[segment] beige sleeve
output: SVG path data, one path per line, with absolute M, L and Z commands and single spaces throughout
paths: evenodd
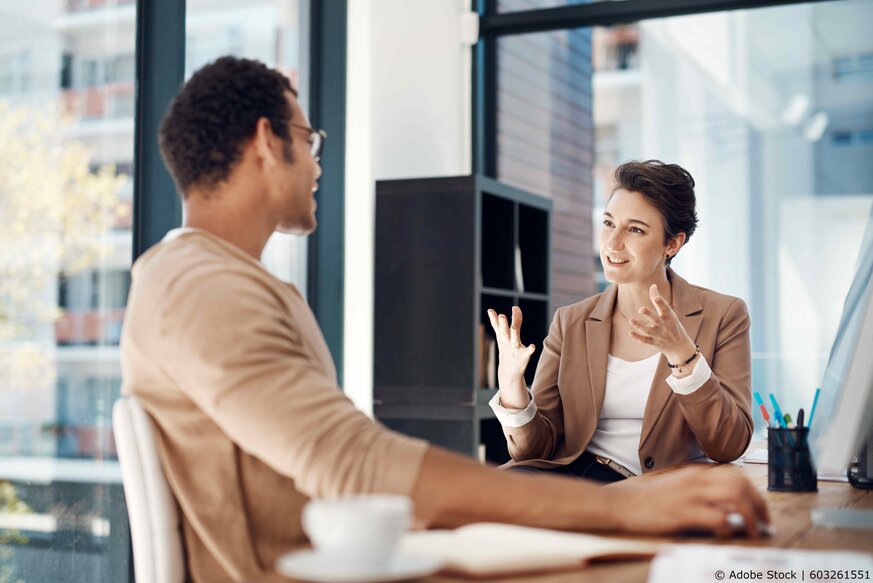
M 412 494 L 428 443 L 391 432 L 358 411 L 332 380 L 314 365 L 299 332 L 281 300 L 266 282 L 244 272 L 199 273 L 195 270 L 173 286 L 177 293 L 169 293 L 160 314 L 162 335 L 157 340 L 168 373 L 182 389 L 239 447 L 294 480 L 304 494 L 321 497 L 370 492 Z
M 750 443 L 754 429 L 751 408 L 752 395 L 751 380 L 750 317 L 745 302 L 736 298 L 729 307 L 720 325 L 711 363 L 712 373 L 704 384 L 692 393 L 675 395 L 685 419 L 707 456 L 718 462 L 730 462 L 740 457 Z

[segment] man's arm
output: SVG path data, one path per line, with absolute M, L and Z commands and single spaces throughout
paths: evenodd
M 202 265 L 184 274 L 160 301 L 160 331 L 150 342 L 156 365 L 162 367 L 188 397 L 240 448 L 264 462 L 277 472 L 294 480 L 298 489 L 308 496 L 325 497 L 368 492 L 410 494 L 427 447 L 425 442 L 387 431 L 357 410 L 315 358 L 310 344 L 277 293 L 255 275 L 221 266 Z
M 472 522 L 489 521 L 565 530 L 587 530 L 616 531 L 655 534 L 670 533 L 688 529 L 708 529 L 721 537 L 733 533 L 727 521 L 727 512 L 737 511 L 743 514 L 749 536 L 759 536 L 758 521 L 770 523 L 765 501 L 747 479 L 732 468 L 685 468 L 655 476 L 629 479 L 610 486 L 603 486 L 587 480 L 566 477 L 505 472 L 481 465 L 470 459 L 436 448 L 430 448 L 425 457 L 413 495 L 416 523 L 422 527 L 453 527 Z
M 268 291 L 236 273 L 193 274 L 161 315 L 160 362 L 199 406 L 240 447 L 294 480 L 303 492 L 313 496 L 331 496 L 360 492 L 381 492 L 413 495 L 417 524 L 424 526 L 450 526 L 486 520 L 561 529 L 648 532 L 666 532 L 695 527 L 726 533 L 725 510 L 738 510 L 746 516 L 751 534 L 756 530 L 756 518 L 767 517 L 763 501 L 744 478 L 715 470 L 686 470 L 649 479 L 632 479 L 618 487 L 601 487 L 585 480 L 548 476 L 525 476 L 500 471 L 387 430 L 364 416 L 313 363 L 291 323 L 285 320 Z

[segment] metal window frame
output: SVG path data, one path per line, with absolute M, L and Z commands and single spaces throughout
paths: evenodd
M 473 63 L 472 170 L 497 179 L 497 76 L 497 42 L 500 37 L 599 26 L 609 26 L 639 22 L 643 20 L 704 13 L 829 2 L 834 0 L 593 0 L 589 3 L 543 9 L 501 13 L 496 12 L 496 0 L 475 0 L 480 20 L 480 39 L 474 49 Z M 750 221 L 760 227 L 761 213 L 750 213 Z M 761 340 L 762 330 L 754 329 L 753 334 L 753 346 Z M 755 298 L 764 298 L 760 287 L 763 283 L 757 282 Z M 761 233 L 761 228 L 752 228 L 752 234 Z M 756 141 L 752 147 L 760 147 Z
M 497 55 L 497 34 L 485 34 L 481 27 L 485 19 L 496 12 L 497 0 L 476 0 L 476 10 L 480 18 L 480 38 L 474 49 L 472 64 L 473 83 L 472 88 L 473 157 L 472 164 L 473 172 L 496 178 L 497 174 L 496 147 L 490 147 L 496 137 L 497 129 Z
M 320 163 L 323 170 L 319 183 L 317 218 L 318 227 L 308 240 L 307 283 L 308 300 L 315 314 L 334 360 L 340 386 L 343 378 L 344 293 L 345 133 L 347 49 L 347 0 L 310 0 L 309 7 L 310 31 L 309 82 L 310 118 L 313 125 L 326 131 L 328 135 Z
M 181 224 L 182 212 L 174 183 L 161 158 L 157 138 L 162 116 L 184 80 L 185 62 L 186 0 L 139 0 L 137 4 L 136 27 L 136 80 L 133 178 L 134 185 L 133 204 L 133 261 L 155 244 L 170 230 Z
M 320 181 L 318 218 L 319 228 L 308 240 L 307 263 L 307 295 L 335 360 L 338 373 L 342 379 L 342 356 L 344 272 L 344 196 L 347 0 L 302 0 L 300 9 L 309 19 L 309 29 L 301 33 L 309 39 L 309 62 L 300 64 L 302 69 L 306 67 L 310 77 L 309 100 L 312 123 L 326 130 L 331 138 L 326 142 L 321 164 L 326 170 Z M 136 90 L 133 183 L 133 262 L 168 232 L 181 224 L 182 210 L 173 181 L 161 158 L 157 138 L 161 118 L 185 79 L 186 0 L 138 0 L 137 5 L 136 42 Z M 306 27 L 306 17 L 300 20 Z
M 342 356 L 344 272 L 344 197 L 347 0 L 301 0 L 301 11 L 310 17 L 309 30 L 303 32 L 309 39 L 309 63 L 301 63 L 301 68 L 308 66 L 311 80 L 309 99 L 312 123 L 331 134 L 321 161 L 326 173 L 322 176 L 318 211 L 319 229 L 309 238 L 307 256 L 307 294 L 334 358 L 341 384 L 342 374 Z M 182 210 L 174 183 L 161 158 L 157 138 L 160 120 L 185 79 L 186 0 L 138 0 L 136 24 L 136 77 L 133 181 L 132 262 L 137 259 L 169 231 L 182 223 Z M 129 537 L 114 537 L 113 554 L 119 557 L 122 546 L 127 546 L 130 559 L 126 566 L 113 566 L 114 579 L 134 582 L 134 563 L 131 543 Z M 122 494 L 115 507 L 124 508 Z
M 723 11 L 836 1 L 830 0 L 596 0 L 589 3 L 522 11 L 497 13 L 495 0 L 477 0 L 476 5 L 480 20 L 480 39 L 475 48 L 473 63 L 473 114 L 472 119 L 473 171 L 497 178 L 497 154 L 496 147 L 497 125 L 497 41 L 500 37 L 599 26 L 610 26 L 638 22 L 642 20 Z

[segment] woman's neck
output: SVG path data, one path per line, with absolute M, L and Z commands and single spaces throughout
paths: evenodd
M 638 317 L 640 308 L 644 306 L 655 311 L 651 300 L 649 289 L 652 284 L 657 284 L 659 294 L 672 306 L 672 289 L 670 281 L 667 276 L 666 269 L 657 276 L 645 281 L 619 284 L 616 301 L 616 309 L 626 318 Z

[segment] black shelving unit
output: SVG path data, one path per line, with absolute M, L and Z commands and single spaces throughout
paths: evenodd
M 487 460 L 498 463 L 508 460 L 503 434 L 487 403 L 497 390 L 487 382 L 487 344 L 495 338 L 486 315 L 489 307 L 509 316 L 512 305 L 520 306 L 524 315 L 522 342 L 538 346 L 526 375 L 531 383 L 551 317 L 550 293 L 551 201 L 482 176 L 471 176 L 381 181 L 377 183 L 376 236 L 374 372 L 374 413 L 385 426 L 471 456 L 479 456 L 483 444 Z M 496 378 L 496 359 L 490 376 Z

